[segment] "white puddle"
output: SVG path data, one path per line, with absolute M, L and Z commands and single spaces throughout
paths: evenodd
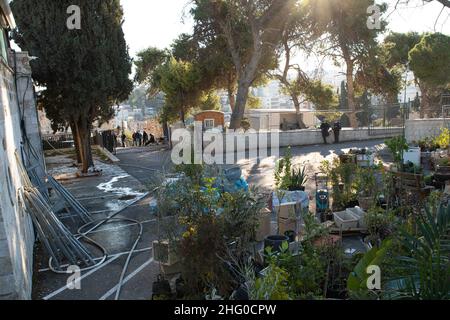
M 138 197 L 143 197 L 144 193 L 136 191 L 129 187 L 115 187 L 114 184 L 118 182 L 122 179 L 129 177 L 129 175 L 121 175 L 113 178 L 109 181 L 98 185 L 96 188 L 106 193 L 111 193 L 116 195 L 120 198 L 124 197 L 128 197 L 130 198 L 125 200 L 115 199 L 107 202 L 106 205 L 108 209 L 114 212 L 119 210 L 131 203 Z

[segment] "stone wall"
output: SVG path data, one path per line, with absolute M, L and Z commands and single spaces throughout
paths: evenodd
M 323 140 L 322 135 L 320 130 L 310 129 L 303 130 L 281 131 L 274 130 L 272 131 L 258 131 L 252 130 L 245 133 L 246 137 L 246 141 L 245 145 L 234 142 L 234 150 L 239 151 L 248 150 L 252 150 L 256 148 L 260 148 L 261 139 L 264 139 L 264 143 L 269 148 L 278 144 L 279 147 L 292 147 L 322 144 Z M 355 129 L 345 128 L 341 131 L 340 138 L 340 142 L 364 141 L 366 140 L 385 139 L 400 135 L 404 129 L 400 128 L 390 128 L 389 130 L 381 129 L 371 129 L 373 135 L 369 135 L 369 130 L 366 128 Z M 215 143 L 215 140 L 211 138 L 211 142 L 203 141 L 203 149 L 207 148 L 211 143 Z M 201 123 L 199 128 L 196 132 L 197 134 L 197 139 L 202 140 Z M 226 133 L 223 138 L 223 150 L 227 149 Z M 328 139 L 329 144 L 334 142 L 334 136 L 332 133 Z M 191 131 L 191 136 L 192 144 L 195 139 Z M 174 147 L 179 141 L 172 141 Z M 172 127 L 172 135 L 176 129 Z M 278 134 L 278 140 L 276 137 Z
M 450 119 L 435 118 L 437 119 L 427 119 L 407 120 L 405 124 L 405 135 L 408 142 L 413 142 L 413 141 L 417 142 L 422 139 L 428 137 L 432 137 L 440 134 L 441 128 L 446 128 L 450 127 Z
M 0 58 L 0 191 L 0 299 L 31 299 L 34 233 L 31 219 L 23 208 L 23 204 L 20 199 L 19 192 L 22 186 L 22 182 L 16 155 L 19 154 L 19 162 L 23 159 L 26 165 L 41 164 L 43 157 L 32 84 L 31 80 L 27 53 L 19 53 L 16 58 L 11 54 L 8 64 Z M 33 145 L 35 155 L 31 156 L 28 150 L 27 145 Z M 23 139 L 23 131 L 21 127 L 21 121 L 29 139 Z M 18 71 L 17 84 L 17 92 L 14 72 L 15 67 Z M 38 175 L 42 176 L 44 169 L 40 168 Z

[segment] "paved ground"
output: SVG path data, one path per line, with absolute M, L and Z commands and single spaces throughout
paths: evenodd
M 144 228 L 143 236 L 129 265 L 120 299 L 142 299 L 146 300 L 151 298 L 152 283 L 159 272 L 159 265 L 152 260 L 152 241 L 157 239 L 157 222 L 150 214 L 148 208 L 151 197 L 147 197 L 134 203 L 145 191 L 147 186 L 154 182 L 159 171 L 167 171 L 171 168 L 170 151 L 158 147 L 142 148 L 118 149 L 117 156 L 121 161 L 117 166 L 98 163 L 98 167 L 103 169 L 103 176 L 97 177 L 71 180 L 63 183 L 96 218 L 103 218 L 131 203 L 119 216 L 130 218 L 140 221 Z M 138 225 L 120 222 L 110 223 L 102 227 L 93 234 L 93 238 L 106 247 L 109 255 L 108 259 L 100 268 L 82 273 L 81 290 L 69 290 L 66 285 L 69 275 L 56 275 L 47 269 L 48 265 L 46 256 L 41 247 L 37 247 L 34 293 L 34 298 L 56 300 L 60 299 L 81 300 L 113 299 L 116 291 L 119 278 L 129 250 L 134 242 L 139 231 Z M 376 147 L 383 143 L 379 140 L 362 142 L 292 148 L 295 164 L 306 164 L 310 176 L 313 177 L 322 160 L 351 148 Z M 269 158 L 258 163 L 255 159 L 241 161 L 239 164 L 251 185 L 266 189 L 272 188 L 275 159 Z M 61 173 L 61 166 L 70 167 L 71 159 L 54 157 L 48 160 L 50 172 Z M 314 182 L 311 178 L 306 191 L 314 192 Z M 69 225 L 74 223 L 70 214 L 62 218 Z
M 292 148 L 293 161 L 295 165 L 306 165 L 308 174 L 310 178 L 307 187 L 307 191 L 314 192 L 314 174 L 317 172 L 321 162 L 326 159 L 330 159 L 339 154 L 347 151 L 352 148 L 371 148 L 382 149 L 384 140 L 372 140 L 370 141 L 352 142 L 339 144 L 317 145 L 298 147 Z M 118 165 L 125 171 L 145 184 L 153 180 L 156 174 L 153 170 L 169 170 L 171 166 L 170 154 L 170 150 L 148 150 L 147 149 L 130 149 L 118 150 L 117 156 L 121 161 Z M 249 183 L 262 189 L 272 189 L 275 164 L 275 157 L 269 157 L 259 162 L 255 159 L 241 160 L 238 163 Z M 287 149 L 282 149 L 279 154 L 284 155 Z

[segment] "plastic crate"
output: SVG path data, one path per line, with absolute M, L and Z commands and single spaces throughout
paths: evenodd
M 358 227 L 359 219 L 353 214 L 349 212 L 345 211 L 340 211 L 342 212 L 337 212 L 333 213 L 335 223 L 339 229 L 346 230 L 355 229 Z

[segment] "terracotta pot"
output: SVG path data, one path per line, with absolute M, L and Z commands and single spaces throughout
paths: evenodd
M 358 197 L 359 207 L 365 211 L 366 211 L 374 204 L 374 200 L 373 197 L 364 197 L 360 196 Z

